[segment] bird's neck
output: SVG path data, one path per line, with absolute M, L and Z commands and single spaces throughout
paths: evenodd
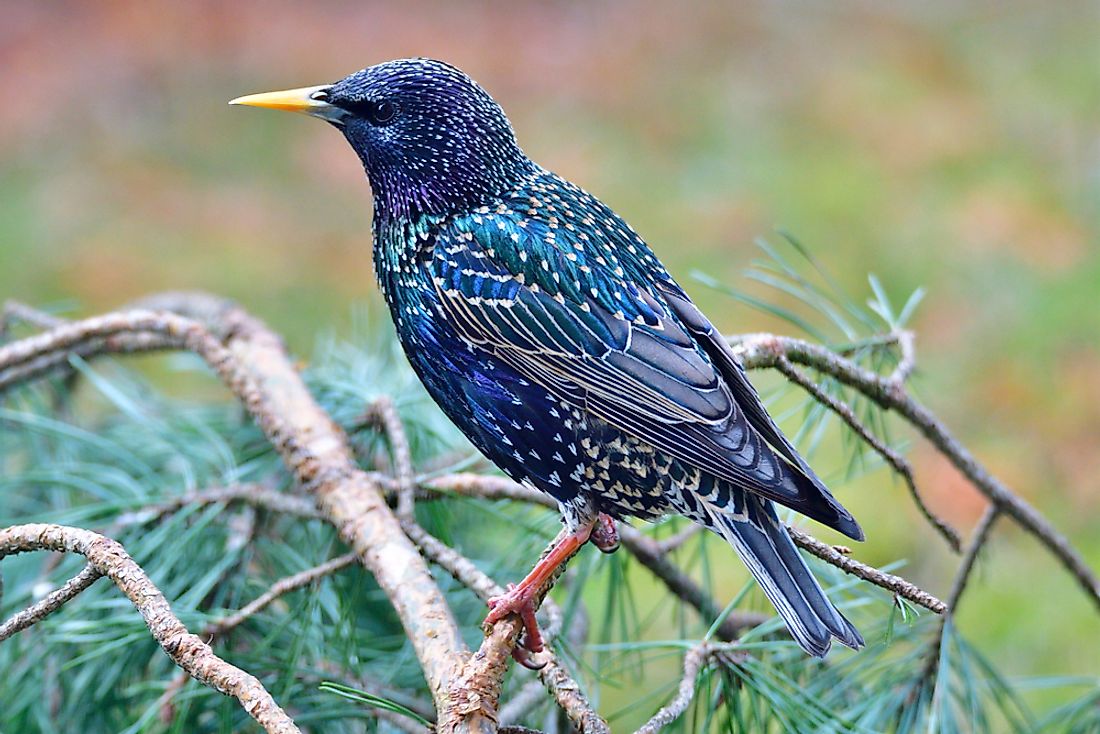
M 373 193 L 375 218 L 384 222 L 411 223 L 423 217 L 460 215 L 496 201 L 534 171 L 538 167 L 516 148 L 514 157 L 497 160 L 457 160 L 444 167 L 427 166 L 415 171 L 405 167 L 367 166 L 367 171 Z

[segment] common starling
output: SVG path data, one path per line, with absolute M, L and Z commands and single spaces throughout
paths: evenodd
M 834 638 L 856 650 L 864 644 L 860 634 L 827 598 L 776 516 L 775 501 L 860 541 L 864 533 L 775 425 L 730 347 L 629 225 L 596 197 L 531 161 L 518 146 L 510 123 L 498 103 L 463 71 L 437 60 L 414 58 L 378 64 L 326 85 L 240 97 L 232 103 L 302 112 L 326 120 L 341 131 L 363 163 L 373 194 L 374 268 L 406 356 L 432 397 L 475 446 L 514 480 L 548 493 L 558 502 L 569 535 L 520 583 L 490 602 L 489 623 L 515 612 L 525 622 L 527 649 L 541 650 L 532 596 L 559 564 L 590 539 L 607 551 L 614 545 L 614 519 L 654 519 L 676 512 L 716 532 L 734 547 L 805 652 L 824 657 Z

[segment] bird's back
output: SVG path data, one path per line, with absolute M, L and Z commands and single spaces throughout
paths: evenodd
M 503 384 L 513 384 L 523 400 L 552 403 L 561 427 L 548 437 L 578 433 L 569 425 L 587 424 L 576 440 L 610 441 L 615 451 L 630 456 L 650 453 L 661 466 L 649 467 L 643 481 L 652 492 L 673 464 L 692 479 L 685 486 L 702 484 L 727 498 L 729 486 L 777 500 L 854 536 L 859 529 L 777 430 L 727 348 L 642 239 L 606 205 L 576 186 L 545 170 L 535 169 L 497 201 L 462 214 L 420 221 L 416 226 L 376 233 L 376 264 L 406 350 L 440 403 L 460 404 L 467 415 L 477 412 L 474 399 L 493 400 Z M 593 468 L 569 466 L 555 474 L 561 484 L 586 485 L 581 478 Z M 547 398 L 532 400 L 532 392 L 546 392 Z

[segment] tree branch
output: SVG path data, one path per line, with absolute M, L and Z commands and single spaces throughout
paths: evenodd
M 348 553 L 318 565 L 289 576 L 284 577 L 273 583 L 265 592 L 236 612 L 220 619 L 211 622 L 203 627 L 202 636 L 206 638 L 213 638 L 221 636 L 234 629 L 256 614 L 262 611 L 281 596 L 309 585 L 319 579 L 332 574 L 356 562 L 359 557 L 354 553 Z
M 222 693 L 236 698 L 245 710 L 268 732 L 275 734 L 296 734 L 300 730 L 255 677 L 219 658 L 202 639 L 190 633 L 172 612 L 165 597 L 120 544 L 106 537 L 84 529 L 48 524 L 27 524 L 0 529 L 0 557 L 35 550 L 47 550 L 82 554 L 98 573 L 108 577 L 136 607 L 156 641 L 174 662 L 192 677 Z
M 68 353 L 98 339 L 105 349 L 120 345 L 109 340 L 120 334 L 153 333 L 164 337 L 166 343 L 193 351 L 205 360 L 254 417 L 299 483 L 312 491 L 322 513 L 338 530 L 342 539 L 354 548 L 394 605 L 428 680 L 438 709 L 447 703 L 449 682 L 465 647 L 447 603 L 418 552 L 402 531 L 377 484 L 354 464 L 345 434 L 316 403 L 290 361 L 279 338 L 260 322 L 229 302 L 200 294 L 166 294 L 147 300 L 146 305 L 183 312 L 205 320 L 207 326 L 194 319 L 161 310 L 142 309 L 105 315 L 66 325 L 0 348 L 0 387 L 6 372 L 55 353 Z M 470 730 L 478 731 L 482 725 L 475 721 Z
M 916 428 L 982 493 L 1005 514 L 1011 517 L 1050 550 L 1071 574 L 1096 605 L 1100 607 L 1100 582 L 1088 565 L 1065 537 L 1054 528 L 1035 508 L 1018 496 L 980 464 L 970 451 L 953 436 L 944 424 L 925 407 L 912 398 L 899 382 L 872 372 L 822 346 L 797 339 L 766 334 L 753 334 L 730 338 L 731 342 L 746 368 L 776 367 L 780 357 L 814 368 L 854 388 L 887 410 L 892 410 Z
M 120 514 L 111 525 L 112 529 L 155 522 L 186 507 L 203 506 L 220 503 L 242 502 L 253 507 L 309 519 L 320 519 L 324 517 L 313 502 L 303 497 L 287 494 L 256 483 L 243 483 L 220 487 L 212 487 L 187 493 L 140 509 Z
M 496 721 L 503 676 L 512 651 L 524 627 L 514 614 L 490 627 L 479 649 L 467 660 L 456 676 L 451 706 L 439 712 L 438 730 L 442 733 L 461 730 L 466 718 L 475 714 Z M 538 672 L 540 679 L 581 734 L 604 734 L 610 731 L 592 707 L 578 685 L 558 662 L 552 651 L 547 647 L 538 657 L 545 664 Z M 425 531 L 410 520 L 404 524 L 407 533 L 427 557 L 449 572 L 455 579 L 484 599 L 503 593 L 503 589 L 469 560 Z M 537 603 L 541 603 L 556 579 L 556 575 L 538 592 Z
M 51 592 L 37 602 L 0 624 L 0 642 L 25 629 L 41 621 L 85 590 L 103 575 L 94 565 L 89 564 L 79 573 L 59 588 Z
M 776 368 L 790 380 L 800 386 L 816 400 L 834 412 L 903 479 L 915 504 L 926 519 L 944 538 L 952 549 L 957 553 L 961 551 L 961 542 L 958 532 L 945 521 L 931 511 L 924 501 L 916 485 L 912 469 L 907 460 L 896 451 L 881 441 L 865 426 L 858 420 L 850 406 L 834 398 L 792 365 L 785 356 L 779 356 L 776 362 Z
M 943 614 L 947 608 L 944 602 L 902 578 L 867 565 L 848 557 L 835 548 L 794 527 L 787 525 L 786 530 L 796 545 L 844 571 L 890 591 L 897 595 L 939 614 Z
M 914 691 L 918 690 L 925 683 L 933 679 L 939 665 L 943 640 L 947 626 L 954 618 L 958 604 L 976 565 L 977 558 L 988 540 L 993 526 L 1000 514 L 996 506 L 991 504 L 984 512 L 973 532 L 965 553 L 956 572 L 948 598 L 947 608 L 940 621 L 930 646 L 930 652 L 922 673 L 918 679 Z
M 695 694 L 696 680 L 699 674 L 712 652 L 709 643 L 703 642 L 690 649 L 684 657 L 683 666 L 683 674 L 678 689 L 677 695 L 642 726 L 636 730 L 635 734 L 659 734 L 662 730 L 681 716 L 687 709 Z
M 375 422 L 384 432 L 389 443 L 394 465 L 394 474 L 398 485 L 396 512 L 399 518 L 405 519 L 413 517 L 415 482 L 410 447 L 403 423 L 390 397 L 382 396 L 375 399 L 367 409 L 363 422 Z

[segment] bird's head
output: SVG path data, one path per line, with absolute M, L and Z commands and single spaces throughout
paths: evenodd
M 451 214 L 484 204 L 508 189 L 533 165 L 520 150 L 507 117 L 493 98 L 466 74 L 449 64 L 429 59 L 417 58 L 392 61 L 368 67 L 332 84 L 238 97 L 230 103 L 301 112 L 327 121 L 339 128 L 362 161 L 374 193 L 376 214 L 383 217 L 405 218 L 424 214 Z

